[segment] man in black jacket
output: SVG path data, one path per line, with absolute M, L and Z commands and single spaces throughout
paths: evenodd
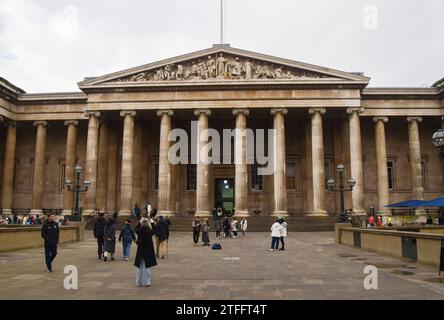
M 104 238 L 104 234 L 105 222 L 104 213 L 101 212 L 97 218 L 93 228 L 94 236 L 97 240 L 98 250 L 98 259 L 102 259 L 103 254 Z
M 57 254 L 57 246 L 59 239 L 59 227 L 57 223 L 53 219 L 52 215 L 48 213 L 47 219 L 43 225 L 41 235 L 44 240 L 45 256 L 45 260 L 47 268 L 47 272 L 52 272 L 52 263 Z

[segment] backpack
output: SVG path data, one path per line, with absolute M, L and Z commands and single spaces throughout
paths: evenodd
M 215 243 L 212 245 L 212 249 L 215 250 L 221 250 L 222 248 L 220 244 L 219 243 Z

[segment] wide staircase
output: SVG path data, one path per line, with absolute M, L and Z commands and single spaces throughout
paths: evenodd
M 298 216 L 286 217 L 287 227 L 288 232 L 299 232 L 334 231 L 334 224 L 338 221 L 338 217 L 320 217 Z M 248 232 L 269 232 L 272 224 L 276 221 L 276 217 L 264 216 L 253 216 L 248 218 Z M 192 231 L 192 217 L 176 217 L 170 217 L 172 231 Z M 213 222 L 211 218 L 209 222 Z M 214 227 L 212 223 L 213 230 L 214 232 Z
M 330 231 L 334 231 L 334 225 L 338 220 L 338 216 L 321 217 L 299 216 L 286 217 L 287 227 L 288 232 L 311 232 Z M 248 218 L 248 232 L 269 232 L 272 224 L 276 221 L 276 217 L 266 216 L 252 216 Z M 171 231 L 192 232 L 192 224 L 193 218 L 190 214 L 189 216 L 178 216 L 170 217 L 171 225 Z M 95 217 L 90 217 L 87 221 L 86 229 L 90 230 L 93 228 Z M 123 223 L 124 218 L 119 217 L 117 227 L 119 230 Z M 213 219 L 210 217 L 211 227 L 211 231 L 214 231 Z M 131 219 L 133 227 L 137 223 L 136 219 Z

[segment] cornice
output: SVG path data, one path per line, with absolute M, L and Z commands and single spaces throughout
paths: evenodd
M 440 93 L 442 93 L 439 88 L 432 87 L 420 88 L 422 87 L 414 88 L 415 87 L 409 88 L 396 87 L 378 88 L 366 88 L 362 90 L 362 99 L 365 100 L 416 100 L 433 99 L 437 99 L 440 97 Z

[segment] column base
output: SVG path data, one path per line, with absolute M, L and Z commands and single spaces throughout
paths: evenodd
M 68 216 L 72 215 L 72 210 L 70 209 L 64 209 L 62 212 L 62 216 Z
M 377 211 L 377 215 L 384 216 L 392 216 L 391 212 L 389 210 L 385 209 L 380 209 L 382 210 Z
M 276 210 L 270 215 L 273 217 L 288 217 L 289 215 L 287 210 Z
M 131 210 L 123 209 L 124 210 L 120 210 L 118 213 L 118 216 L 120 217 L 124 216 L 122 217 L 126 217 L 131 216 Z
M 245 210 L 239 211 L 241 210 L 237 211 L 236 209 L 234 216 L 232 217 L 237 217 L 241 218 L 245 217 L 249 217 L 250 215 L 248 211 L 249 210 Z
M 367 215 L 367 211 L 366 213 L 365 209 L 353 209 L 353 210 L 352 214 L 356 216 L 365 216 Z
M 311 213 L 307 214 L 307 216 L 312 217 L 327 217 L 329 216 L 326 210 L 318 210 L 316 211 L 312 211 Z
M 200 211 L 196 211 L 194 215 L 196 217 L 202 217 L 204 218 L 211 217 L 211 215 L 209 211 L 205 211 L 204 210 Z
M 42 209 L 31 209 L 30 214 L 33 215 L 43 215 L 43 213 Z
M 84 209 L 82 212 L 82 216 L 91 216 L 95 214 L 96 210 L 94 209 Z
M 415 211 L 415 215 L 418 216 L 426 216 L 427 214 L 425 210 L 423 209 L 425 208 L 417 208 Z
M 2 209 L 2 214 L 5 215 L 12 215 L 13 213 L 11 209 Z
M 158 211 L 157 214 L 157 216 L 161 215 L 159 216 L 169 217 L 174 216 L 174 213 L 172 211 L 166 210 L 161 210 L 163 211 Z

